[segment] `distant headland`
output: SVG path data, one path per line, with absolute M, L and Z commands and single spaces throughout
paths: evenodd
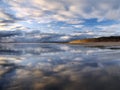
M 83 39 L 79 40 L 81 39 L 77 40 L 73 40 L 67 43 L 72 44 L 80 44 L 94 46 L 111 46 L 115 45 L 120 46 L 120 36 L 111 36 L 109 37 L 105 37 L 93 38 Z

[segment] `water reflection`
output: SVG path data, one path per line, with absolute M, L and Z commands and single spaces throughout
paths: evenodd
M 51 44 L 44 44 L 1 44 L 0 47 L 0 90 L 119 90 L 120 88 L 119 84 L 120 80 L 120 50 L 112 47 L 106 47 L 102 48 L 96 47 L 87 47 L 76 45 Z

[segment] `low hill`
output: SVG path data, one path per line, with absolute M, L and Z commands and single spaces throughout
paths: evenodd
M 84 39 L 78 40 L 74 40 L 69 42 L 69 43 L 74 44 L 81 44 L 90 43 L 97 42 L 95 43 L 102 42 L 120 42 L 120 36 L 109 36 L 111 37 L 106 37 L 92 38 Z

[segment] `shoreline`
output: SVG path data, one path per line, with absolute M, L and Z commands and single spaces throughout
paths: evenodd
M 120 41 L 118 42 L 74 42 L 76 43 L 72 42 L 68 42 L 64 43 L 59 42 L 59 43 L 58 42 L 56 43 L 55 42 L 53 43 L 50 42 L 46 43 L 47 42 L 43 43 L 0 43 L 0 44 L 66 44 L 74 45 L 78 45 L 91 46 L 120 46 Z
M 79 45 L 92 46 L 120 46 L 120 42 L 89 42 L 83 43 L 79 43 L 75 42 L 77 43 L 70 43 L 68 44 Z

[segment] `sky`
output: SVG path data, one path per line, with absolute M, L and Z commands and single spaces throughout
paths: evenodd
M 0 0 L 0 31 L 20 31 L 18 30 L 27 31 L 34 31 L 38 30 L 43 33 L 58 33 L 65 34 L 80 33 L 78 32 L 94 35 L 98 35 L 103 36 L 108 35 L 106 36 L 115 35 L 120 35 L 120 0 Z

